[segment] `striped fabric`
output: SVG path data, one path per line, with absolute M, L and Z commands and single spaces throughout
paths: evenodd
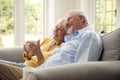
M 21 68 L 14 66 L 1 63 L 0 64 L 0 80 L 20 80 L 22 77 L 22 68 Z

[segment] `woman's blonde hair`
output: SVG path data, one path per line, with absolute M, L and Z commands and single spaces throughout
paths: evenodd
M 60 18 L 56 24 L 57 25 L 58 24 L 62 25 L 66 32 L 67 32 L 66 26 L 67 22 L 66 18 L 61 18 L 61 20 Z

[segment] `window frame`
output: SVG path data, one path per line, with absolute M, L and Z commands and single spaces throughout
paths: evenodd
M 112 9 L 111 10 L 108 10 L 106 9 L 107 6 L 106 5 L 107 4 L 107 1 L 105 1 L 105 9 L 104 9 L 104 12 L 101 12 L 100 9 L 101 8 L 101 4 L 100 4 L 101 3 L 100 0 L 95 1 L 95 30 L 97 33 L 99 33 L 99 34 L 105 34 L 105 33 L 108 33 L 114 30 L 114 29 L 116 29 L 115 25 L 116 26 L 116 19 L 114 19 L 115 21 L 112 20 L 114 18 L 112 14 L 115 13 L 115 10 L 113 10 L 113 4 L 114 3 L 113 0 L 111 0 L 112 6 L 111 7 L 112 7 Z M 100 14 L 104 13 L 104 16 L 103 16 L 105 19 L 104 20 L 105 21 L 105 24 L 102 23 L 102 24 L 100 23 L 101 19 L 98 24 L 96 22 L 98 17 L 99 18 L 100 17 Z M 107 16 L 106 14 L 110 14 L 111 13 L 111 16 L 110 16 L 111 17 L 111 23 L 108 24 L 106 21 L 108 19 L 106 18 Z M 98 1 L 99 4 L 99 9 L 98 9 L 99 11 L 97 12 L 96 8 L 97 8 L 96 3 Z M 99 16 L 97 17 L 97 14 L 99 14 Z M 108 26 L 110 26 L 109 28 Z M 115 22 L 115 23 L 112 23 Z M 105 26 L 107 26 L 105 27 Z M 104 29 L 104 28 L 106 28 Z M 115 1 L 115 0 L 114 0 Z M 102 27 L 101 27 L 102 26 Z M 105 29 L 106 29 L 106 30 Z M 108 30 L 109 29 L 109 30 Z M 107 32 L 106 32 L 107 31 Z
M 14 17 L 13 15 L 14 19 L 14 46 L 20 46 L 24 44 L 25 39 L 24 34 L 25 36 L 25 26 L 24 13 L 24 0 L 14 0 Z
M 14 0 L 14 17 L 13 15 L 14 19 L 14 46 L 23 46 L 23 45 L 25 42 L 25 25 L 24 12 L 24 8 L 25 0 Z M 42 32 L 44 32 L 43 36 L 45 36 L 45 30 L 49 28 L 44 27 L 44 31 Z M 45 16 L 44 18 L 43 16 L 44 20 L 43 27 L 45 24 Z M 43 5 L 45 5 L 45 1 L 47 0 L 43 0 Z M 43 10 L 43 13 L 45 13 L 45 10 Z M 45 6 L 42 7 L 45 9 Z M 44 16 L 47 14 L 43 15 Z

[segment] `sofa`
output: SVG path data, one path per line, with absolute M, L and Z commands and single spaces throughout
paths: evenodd
M 35 80 L 120 80 L 120 28 L 112 32 L 101 36 L 101 38 L 103 42 L 103 50 L 100 57 L 99 61 L 89 62 L 75 63 L 63 65 L 49 68 L 43 69 L 34 73 L 33 77 L 34 77 L 38 78 Z M 1 48 L 0 51 L 0 59 L 3 59 L 13 61 L 19 62 L 24 61 L 22 55 L 23 51 L 22 47 L 14 47 L 12 48 Z M 34 80 L 36 79 L 32 79 L 30 80 Z

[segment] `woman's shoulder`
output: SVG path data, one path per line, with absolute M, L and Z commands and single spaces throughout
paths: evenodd
M 43 42 L 40 44 L 51 42 L 55 39 L 52 38 L 44 38 L 44 40 L 40 42 Z
M 48 41 L 55 40 L 53 38 L 45 38 L 44 41 Z

